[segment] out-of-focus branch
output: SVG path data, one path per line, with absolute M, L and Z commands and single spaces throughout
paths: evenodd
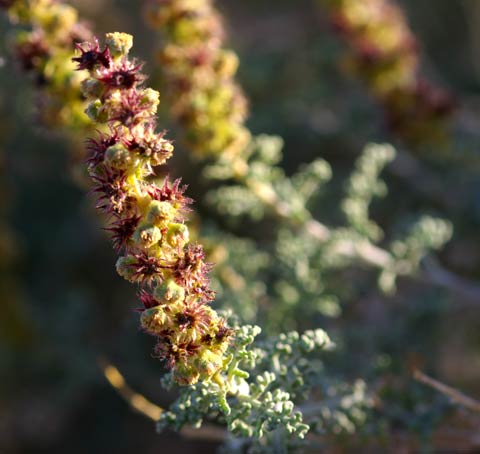
M 266 184 L 260 184 L 247 178 L 244 182 L 260 200 L 277 216 L 303 229 L 320 242 L 326 242 L 331 238 L 332 232 L 327 226 L 314 219 L 310 219 L 303 223 L 295 221 L 287 204 L 279 199 L 273 188 Z M 458 276 L 432 261 L 426 261 L 425 268 L 412 277 L 445 288 L 467 300 L 480 303 L 480 284 Z M 345 256 L 355 258 L 368 265 L 381 269 L 387 268 L 394 263 L 395 259 L 388 251 L 377 246 L 366 239 L 360 242 L 345 239 L 336 244 L 336 250 Z
M 424 270 L 419 277 L 425 279 L 427 282 L 435 284 L 448 289 L 460 296 L 474 303 L 480 303 L 480 286 L 477 282 L 471 281 L 456 274 L 444 268 L 433 259 L 426 259 L 425 262 Z
M 164 410 L 159 406 L 150 401 L 142 395 L 134 391 L 126 382 L 119 370 L 104 357 L 98 357 L 98 363 L 104 376 L 117 393 L 121 396 L 132 409 L 149 419 L 156 422 L 160 417 Z M 183 437 L 191 439 L 214 441 L 223 441 L 226 437 L 226 431 L 220 428 L 210 425 L 203 425 L 200 429 L 196 429 L 189 427 L 184 427 L 180 432 Z
M 131 389 L 118 369 L 107 360 L 101 356 L 98 361 L 100 367 L 105 377 L 110 384 L 117 392 L 135 411 L 154 421 L 158 420 L 163 412 L 163 409 L 155 404 L 146 399 L 143 395 L 137 393 Z
M 172 87 L 177 87 L 173 97 L 175 114 L 185 130 L 185 135 L 196 140 L 196 154 L 200 157 L 229 157 L 233 180 L 249 189 L 273 214 L 292 226 L 306 231 L 314 238 L 323 243 L 331 239 L 332 231 L 325 225 L 313 219 L 301 221 L 288 204 L 278 196 L 273 185 L 249 175 L 247 158 L 241 153 L 250 135 L 244 124 L 246 113 L 244 97 L 234 79 L 237 65 L 237 60 L 234 54 L 223 49 L 223 28 L 220 17 L 211 0 L 203 0 L 195 3 L 166 1 L 160 2 L 151 0 L 146 2 L 146 16 L 150 25 L 162 32 L 164 41 L 161 60 L 162 68 Z M 439 89 L 423 84 L 418 74 L 419 64 L 414 37 L 401 10 L 385 0 L 372 0 L 366 3 L 363 16 L 377 22 L 372 25 L 379 30 L 394 28 L 397 39 L 392 42 L 378 41 L 368 35 L 364 36 L 364 24 L 355 22 L 359 16 L 347 14 L 347 10 L 362 2 L 342 2 L 329 8 L 338 21 L 342 16 L 343 31 L 352 33 L 350 41 L 353 46 L 359 36 L 369 41 L 378 58 L 370 62 L 375 73 L 371 74 L 366 67 L 362 73 L 367 83 L 386 103 L 386 107 L 393 116 L 397 127 L 413 139 L 418 139 L 426 133 L 443 136 L 443 128 L 437 129 L 450 116 L 450 96 Z M 335 242 L 336 252 L 379 269 L 395 268 L 396 260 L 390 252 L 378 247 L 366 239 L 362 242 L 345 239 Z M 463 297 L 480 301 L 480 287 L 463 279 L 439 279 L 440 273 L 428 269 L 416 274 L 420 279 L 442 286 Z M 232 95 L 226 97 L 229 101 L 223 109 L 199 108 L 195 102 L 184 102 L 198 97 L 210 99 L 210 93 L 220 92 L 218 86 Z M 186 16 L 191 18 L 189 24 L 189 40 L 179 39 L 172 31 Z M 228 148 L 219 138 L 212 140 L 218 131 L 223 131 L 221 135 L 226 137 L 225 128 L 240 140 L 233 140 Z M 202 124 L 217 125 L 221 119 L 222 128 L 213 128 L 208 132 L 208 141 L 197 124 L 201 112 Z M 416 120 L 417 101 L 429 112 L 428 121 L 420 122 Z M 361 50 L 354 47 L 353 52 L 359 63 L 370 59 L 361 58 Z M 403 167 L 412 173 L 412 163 L 404 159 Z M 382 62 L 392 59 L 401 65 L 386 65 Z M 408 270 L 395 270 L 400 275 L 413 274 Z M 417 129 L 420 123 L 429 123 L 431 127 Z M 394 71 L 393 76 L 385 77 L 385 71 Z M 389 81 L 389 87 L 377 85 L 382 82 Z M 218 111 L 230 114 L 213 115 Z M 218 67 L 225 67 L 225 71 L 218 71 Z M 445 271 L 445 275 L 452 277 L 452 273 Z M 196 63 L 201 55 L 202 64 Z M 406 98 L 408 109 L 404 109 Z M 403 101 L 398 103 L 399 94 Z M 190 81 L 186 88 L 185 80 Z
M 390 131 L 414 146 L 441 143 L 448 137 L 451 117 L 455 104 L 453 98 L 446 90 L 426 79 L 422 73 L 418 42 L 408 23 L 407 18 L 397 2 L 389 0 L 344 0 L 340 1 L 321 1 L 336 33 L 346 45 L 346 51 L 343 58 L 346 71 L 363 82 L 369 92 L 383 109 L 386 123 Z M 387 31 L 390 39 L 385 39 Z
M 433 388 L 439 392 L 450 398 L 453 402 L 462 406 L 472 411 L 476 412 L 480 412 L 480 402 L 445 384 L 438 381 L 428 376 L 422 372 L 417 369 L 413 372 L 413 376 L 416 380 Z

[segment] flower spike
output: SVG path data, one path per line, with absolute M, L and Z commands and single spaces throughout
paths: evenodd
M 89 102 L 86 112 L 95 123 L 108 125 L 108 131 L 88 140 L 87 146 L 89 153 L 87 164 L 94 184 L 93 193 L 98 195 L 97 208 L 110 216 L 110 223 L 106 230 L 111 232 L 115 250 L 124 252 L 117 262 L 117 272 L 127 280 L 140 286 L 141 320 L 142 329 L 157 338 L 156 355 L 172 368 L 175 381 L 185 385 L 212 379 L 221 383 L 218 377 L 225 363 L 225 353 L 233 332 L 209 305 L 215 293 L 210 289 L 208 275 L 212 265 L 206 263 L 203 249 L 200 245 L 190 243 L 188 228 L 184 223 L 185 215 L 192 200 L 184 195 L 186 189 L 179 178 L 170 184 L 168 176 L 160 187 L 147 178 L 157 166 L 164 164 L 173 153 L 173 144 L 165 138 L 165 132 L 157 132 L 155 115 L 159 100 L 159 93 L 142 85 L 146 78 L 141 72 L 142 65 L 127 56 L 133 41 L 131 36 L 121 33 L 107 34 L 105 49 L 101 50 L 98 40 L 77 46 L 80 56 L 74 58 L 79 70 L 89 70 L 89 78 L 82 83 L 83 91 Z

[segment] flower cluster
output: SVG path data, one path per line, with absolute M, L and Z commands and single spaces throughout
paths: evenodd
M 120 32 L 106 35 L 106 46 L 102 49 L 97 40 L 79 45 L 79 56 L 74 59 L 79 70 L 88 70 L 91 76 L 82 82 L 83 92 L 89 101 L 87 113 L 94 123 L 108 125 L 108 131 L 89 141 L 88 169 L 94 181 L 94 191 L 98 196 L 98 208 L 111 217 L 110 229 L 115 247 L 123 254 L 117 262 L 118 273 L 127 280 L 140 286 L 141 314 L 141 325 L 144 330 L 159 339 L 155 351 L 172 368 L 174 379 L 180 384 L 192 384 L 200 380 L 212 379 L 221 382 L 219 373 L 224 365 L 224 357 L 232 331 L 209 305 L 214 296 L 209 286 L 208 273 L 211 266 L 204 261 L 204 251 L 200 245 L 189 242 L 189 230 L 183 222 L 191 200 L 184 195 L 185 188 L 178 179 L 172 183 L 166 178 L 162 185 L 155 184 L 151 179 L 154 167 L 164 164 L 173 153 L 173 146 L 156 127 L 155 116 L 159 102 L 159 92 L 143 87 L 144 75 L 140 72 L 142 64 L 127 57 L 132 44 L 132 36 Z
M 191 150 L 200 158 L 226 156 L 241 166 L 239 156 L 251 138 L 249 132 L 243 125 L 247 111 L 246 100 L 233 78 L 238 66 L 238 58 L 234 52 L 222 48 L 224 31 L 220 15 L 214 10 L 211 0 L 201 0 L 193 2 L 186 0 L 151 0 L 146 3 L 145 14 L 148 22 L 153 27 L 162 31 L 164 38 L 164 45 L 159 54 L 159 60 L 166 74 L 170 88 L 173 112 L 187 132 L 186 139 Z
M 80 93 L 80 83 L 83 76 L 75 71 L 75 65 L 70 61 L 74 54 L 75 42 L 81 42 L 90 39 L 91 33 L 87 26 L 79 22 L 77 11 L 72 7 L 56 0 L 4 0 L 0 2 L 0 7 L 5 8 L 11 21 L 26 27 L 26 29 L 17 31 L 13 39 L 13 48 L 16 59 L 24 70 L 32 74 L 36 84 L 42 92 L 39 102 L 38 114 L 42 122 L 50 126 L 59 125 L 66 125 L 72 128 L 81 128 L 88 127 L 90 123 L 84 114 L 85 105 Z
M 409 28 L 402 11 L 391 0 L 327 0 L 327 5 L 331 12 L 334 29 L 344 38 L 349 47 L 349 53 L 345 60 L 347 70 L 362 79 L 373 95 L 379 100 L 385 111 L 387 123 L 390 129 L 411 143 L 433 142 L 443 140 L 445 133 L 445 127 L 455 103 L 447 92 L 427 81 L 419 75 L 418 43 Z
M 305 401 L 310 395 L 311 390 L 319 385 L 320 378 L 326 375 L 321 355 L 334 347 L 327 334 L 321 329 L 305 331 L 302 335 L 295 331 L 272 337 L 263 342 L 257 342 L 255 338 L 262 331 L 258 326 L 244 325 L 236 327 L 235 334 L 232 338 L 232 357 L 226 374 L 230 381 L 230 393 L 228 401 L 225 390 L 219 389 L 215 383 L 206 382 L 182 389 L 177 399 L 169 408 L 161 414 L 157 427 L 160 431 L 168 427 L 178 430 L 187 425 L 200 427 L 207 414 L 217 414 L 220 410 L 229 432 L 233 436 L 226 452 L 238 452 L 229 448 L 235 445 L 244 452 L 278 452 L 280 447 L 287 450 L 281 452 L 293 452 L 293 446 L 298 445 L 300 439 L 304 438 L 310 427 L 303 417 L 300 403 Z M 337 414 L 344 419 L 347 408 L 339 409 L 334 414 L 331 423 Z M 318 405 L 323 409 L 327 409 L 331 405 L 325 400 Z M 169 380 L 163 380 L 163 384 L 169 387 Z

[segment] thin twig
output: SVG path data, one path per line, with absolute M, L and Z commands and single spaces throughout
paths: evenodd
M 99 365 L 105 377 L 110 384 L 117 392 L 135 411 L 154 421 L 158 421 L 164 410 L 160 407 L 146 399 L 144 396 L 132 390 L 126 382 L 124 378 L 117 368 L 104 358 L 100 357 L 98 360 Z
M 418 369 L 413 371 L 413 376 L 416 380 L 433 388 L 443 394 L 449 397 L 453 402 L 458 404 L 466 408 L 475 412 L 480 412 L 480 402 L 449 386 L 438 381 L 428 376 L 419 370 Z
M 156 422 L 160 417 L 164 410 L 159 406 L 150 401 L 142 395 L 134 391 L 126 382 L 119 370 L 104 357 L 99 357 L 98 360 L 99 365 L 106 379 L 115 390 L 127 403 L 127 404 L 137 412 L 149 419 Z M 183 427 L 179 433 L 187 439 L 205 440 L 217 442 L 225 441 L 227 435 L 225 430 L 221 428 L 206 424 L 198 429 L 190 427 Z
M 428 259 L 424 261 L 425 263 L 423 274 L 428 280 L 430 282 L 449 289 L 453 291 L 459 295 L 476 303 L 480 303 L 480 285 L 477 283 L 457 275 L 444 268 L 433 259 Z

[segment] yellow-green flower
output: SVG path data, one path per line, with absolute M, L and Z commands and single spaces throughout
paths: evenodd
M 153 174 L 153 168 L 166 162 L 173 152 L 173 146 L 162 134 L 157 132 L 155 115 L 159 100 L 159 92 L 142 86 L 145 78 L 140 72 L 141 65 L 127 58 L 133 37 L 122 33 L 107 34 L 106 45 L 103 51 L 96 40 L 78 46 L 80 53 L 74 60 L 80 70 L 88 69 L 90 76 L 82 85 L 89 102 L 87 113 L 94 122 L 108 125 L 109 132 L 89 141 L 89 170 L 94 182 L 94 190 L 98 195 L 98 208 L 109 214 L 112 220 L 109 227 L 116 249 L 123 252 L 117 263 L 117 272 L 127 280 L 141 286 L 140 298 L 143 304 L 141 322 L 142 329 L 157 338 L 156 354 L 172 368 L 174 377 L 179 384 L 192 384 L 200 380 L 218 379 L 224 363 L 224 357 L 231 333 L 225 322 L 209 305 L 214 295 L 209 286 L 208 275 L 211 266 L 205 262 L 203 247 L 190 242 L 188 228 L 184 223 L 186 207 L 192 201 L 184 195 L 185 187 L 180 186 L 180 180 L 170 183 L 167 178 L 162 186 L 158 186 L 147 178 Z

